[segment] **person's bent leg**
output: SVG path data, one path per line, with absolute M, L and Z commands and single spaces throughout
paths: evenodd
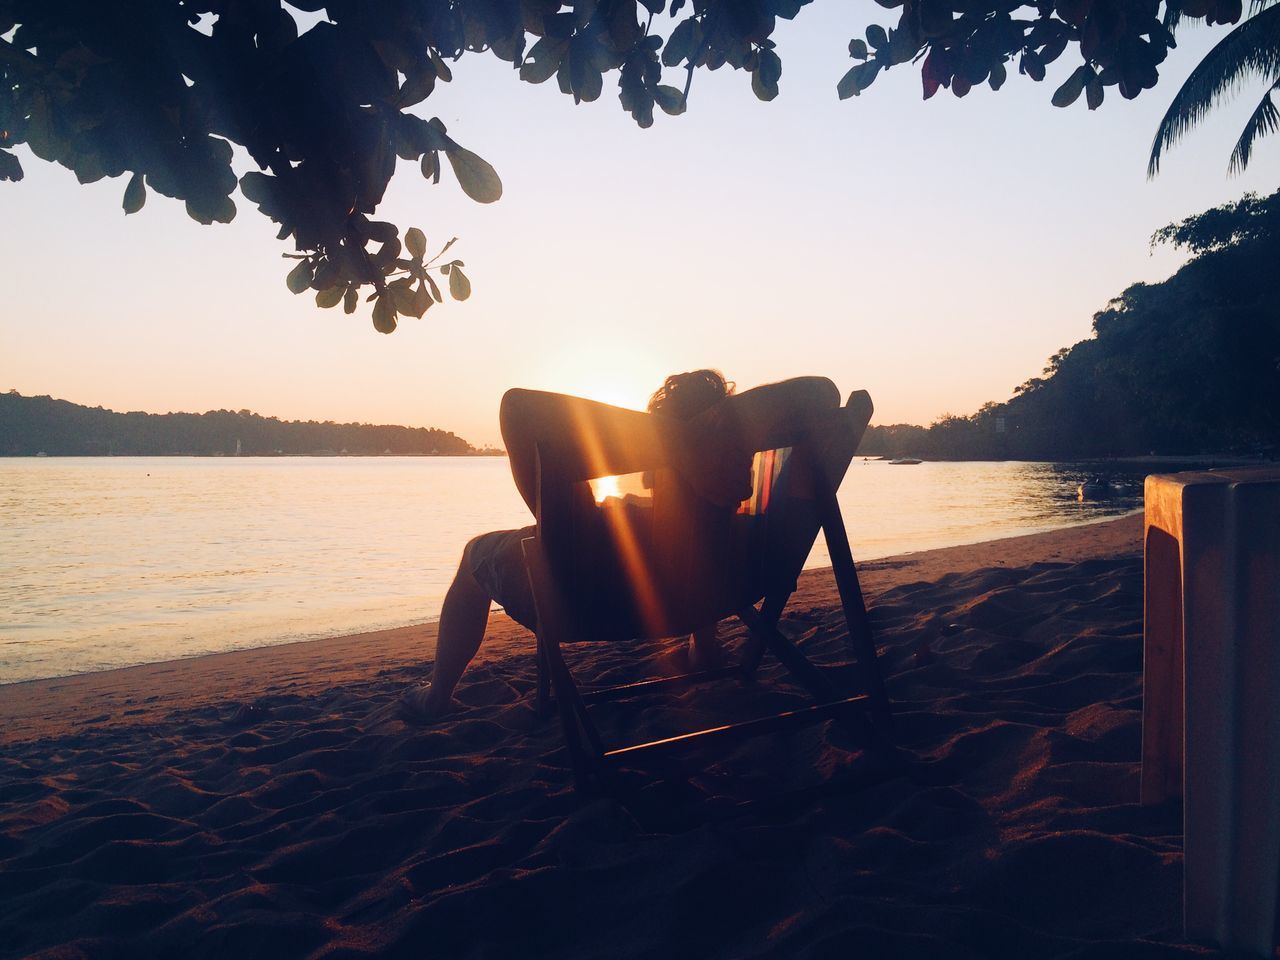
M 438 626 L 436 654 L 432 680 L 428 687 L 415 689 L 406 696 L 406 704 L 414 714 L 424 718 L 438 717 L 454 707 L 453 693 L 461 677 L 477 652 L 484 636 L 492 598 L 475 578 L 469 556 L 474 540 L 464 550 L 462 562 L 445 597 Z

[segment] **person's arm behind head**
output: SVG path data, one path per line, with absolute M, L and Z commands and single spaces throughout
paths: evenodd
M 788 436 L 812 413 L 839 407 L 839 392 L 830 380 L 808 376 L 759 387 L 725 398 L 690 420 L 626 409 L 590 400 L 550 392 L 512 389 L 503 397 L 500 422 L 516 485 L 531 510 L 536 508 L 536 451 L 541 448 L 561 477 L 569 481 L 633 473 L 670 466 L 678 470 L 700 496 L 720 506 L 735 506 L 750 495 L 750 463 L 754 451 L 795 442 Z

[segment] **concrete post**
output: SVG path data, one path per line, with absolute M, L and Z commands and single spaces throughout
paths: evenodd
M 1280 468 L 1149 476 L 1146 481 L 1144 679 L 1142 803 L 1156 803 L 1181 793 L 1184 799 L 1184 922 L 1187 937 L 1270 958 L 1274 941 L 1280 871 Z

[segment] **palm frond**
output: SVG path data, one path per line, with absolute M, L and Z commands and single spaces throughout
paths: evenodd
M 1273 82 L 1280 73 L 1280 6 L 1272 6 L 1245 21 L 1222 38 L 1195 68 L 1174 97 L 1156 132 L 1148 165 L 1148 177 L 1157 175 L 1163 153 L 1200 122 L 1213 107 L 1236 93 L 1241 85 L 1251 76 L 1262 75 Z
M 1277 0 L 1250 0 L 1249 7 L 1249 16 L 1251 17 L 1279 1 Z
M 1255 138 L 1273 133 L 1280 129 L 1280 111 L 1275 106 L 1271 98 L 1272 92 L 1280 88 L 1280 82 L 1267 90 L 1253 113 L 1248 120 L 1231 156 L 1229 164 L 1229 173 L 1234 174 L 1242 173 L 1248 165 Z

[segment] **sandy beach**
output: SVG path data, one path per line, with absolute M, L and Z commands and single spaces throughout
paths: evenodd
M 532 636 L 500 615 L 458 694 L 468 710 L 426 728 L 368 719 L 431 670 L 432 627 L 413 627 L 0 687 L 0 956 L 64 958 L 188 957 L 1154 957 L 1210 954 L 1181 941 L 1181 811 L 1137 807 L 1141 704 L 1141 517 L 1131 517 L 1047 533 L 868 562 L 860 567 L 902 748 L 911 759 L 899 774 L 858 790 L 848 786 L 860 752 L 831 724 L 743 744 L 724 756 L 699 754 L 625 803 L 574 794 L 556 720 L 534 716 Z M 800 700 L 772 665 L 750 689 L 732 682 L 614 708 L 601 725 L 607 737 L 630 741 L 753 716 Z M 846 677 L 843 624 L 830 570 L 807 571 L 781 625 L 815 661 Z M 679 668 L 678 643 L 583 645 L 571 655 L 583 683 L 639 678 Z M 728 820 L 713 815 L 723 798 L 800 792 L 805 796 Z

